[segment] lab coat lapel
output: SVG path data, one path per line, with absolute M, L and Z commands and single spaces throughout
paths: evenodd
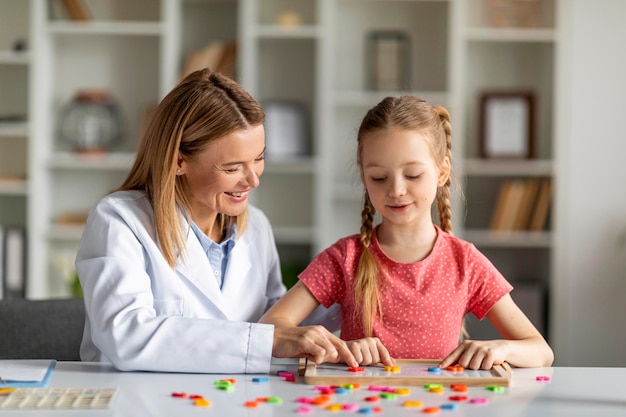
M 232 312 L 242 308 L 241 303 L 241 294 L 253 294 L 253 288 L 241 288 L 244 286 L 250 287 L 256 285 L 255 281 L 245 277 L 251 277 L 250 270 L 252 266 L 251 259 L 252 255 L 250 246 L 250 242 L 246 239 L 238 239 L 232 250 L 228 264 L 224 282 L 222 288 L 222 293 L 224 297 L 224 301 Z
M 186 255 L 184 259 L 179 258 L 176 268 L 179 273 L 183 275 L 204 294 L 211 300 L 220 311 L 224 312 L 224 298 L 216 280 L 213 275 L 211 267 L 206 255 L 200 243 L 197 239 L 193 231 L 189 230 L 186 242 Z

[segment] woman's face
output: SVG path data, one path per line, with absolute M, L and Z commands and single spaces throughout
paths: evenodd
M 233 217 L 241 214 L 247 208 L 249 192 L 259 185 L 259 179 L 264 169 L 264 157 L 265 145 L 263 124 L 246 129 L 238 130 L 220 139 L 210 142 L 204 150 L 191 158 L 179 160 L 180 171 L 177 175 L 185 175 L 186 189 L 195 221 L 202 228 L 211 227 L 219 212 Z

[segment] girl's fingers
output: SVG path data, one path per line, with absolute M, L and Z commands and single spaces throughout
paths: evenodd
M 379 356 L 378 362 L 380 362 L 387 366 L 391 366 L 395 365 L 395 361 L 390 355 L 386 347 L 378 340 L 377 343 L 377 349 Z

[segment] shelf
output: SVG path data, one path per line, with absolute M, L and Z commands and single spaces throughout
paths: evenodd
M 13 180 L 4 179 L 0 179 L 0 195 L 4 195 L 27 196 L 27 191 L 28 185 L 27 180 L 21 180 L 17 179 Z
M 313 237 L 313 230 L 309 227 L 304 227 L 278 226 L 273 228 L 275 239 L 279 244 L 311 244 Z M 81 237 L 84 227 L 84 225 L 52 225 L 47 234 L 47 240 L 64 241 L 79 241 Z
M 506 42 L 555 42 L 557 38 L 555 30 L 551 29 L 537 29 L 503 28 L 467 28 L 465 35 L 466 39 L 472 41 Z
M 46 236 L 48 240 L 63 241 L 72 242 L 76 242 L 80 241 L 84 227 L 84 225 L 52 225 Z
M 28 123 L 24 121 L 18 122 L 0 122 L 0 137 L 24 137 L 28 136 L 29 132 L 29 128 Z
M 18 52 L 7 50 L 2 50 L 0 53 L 0 64 L 17 65 L 29 65 L 31 58 L 29 52 Z
M 364 107 L 368 108 L 373 106 L 384 98 L 390 96 L 411 95 L 416 95 L 424 99 L 434 105 L 438 105 L 449 106 L 449 95 L 447 92 L 431 91 L 363 91 L 353 90 L 351 91 L 340 91 L 335 94 L 335 101 L 337 105 L 347 107 Z
M 479 159 L 467 159 L 463 162 L 465 176 L 533 176 L 548 177 L 553 175 L 553 164 L 551 160 L 509 160 L 503 159 L 499 160 Z
M 100 21 L 76 22 L 59 21 L 48 23 L 48 31 L 52 34 L 68 34 L 91 35 L 116 35 L 120 36 L 127 35 L 141 35 L 139 36 L 161 35 L 164 31 L 164 26 L 158 22 L 132 22 Z
M 478 247 L 507 248 L 550 248 L 552 245 L 552 234 L 548 232 L 514 231 L 503 231 L 481 230 L 471 229 L 463 231 L 463 238 Z
M 134 162 L 135 158 L 135 153 L 123 153 L 117 152 L 98 154 L 80 154 L 68 152 L 57 152 L 52 156 L 48 162 L 48 167 L 54 169 L 98 170 L 110 170 L 114 171 L 125 170 L 129 170 Z
M 300 38 L 305 39 L 315 39 L 320 37 L 322 33 L 321 27 L 310 25 L 295 26 L 293 27 L 288 26 L 266 25 L 256 26 L 256 35 L 260 38 L 285 39 L 296 39 Z

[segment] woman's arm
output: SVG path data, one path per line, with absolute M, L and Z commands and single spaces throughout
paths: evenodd
M 487 314 L 488 319 L 505 339 L 478 341 L 480 340 L 468 340 L 464 341 L 440 363 L 441 368 L 458 363 L 461 366 L 473 369 L 490 369 L 493 365 L 505 362 L 517 367 L 534 367 L 551 366 L 554 360 L 553 351 L 543 337 L 522 311 L 515 303 L 508 293 L 500 299 Z
M 317 363 L 328 362 L 338 362 L 342 361 L 352 366 L 358 366 L 358 363 L 348 348 L 346 343 L 322 326 L 310 326 L 298 327 L 298 325 L 318 307 L 319 303 L 308 289 L 302 282 L 298 281 L 293 287 L 264 314 L 259 321 L 261 323 L 274 324 L 275 328 L 272 354 L 276 357 L 287 357 L 302 356 L 310 359 Z

